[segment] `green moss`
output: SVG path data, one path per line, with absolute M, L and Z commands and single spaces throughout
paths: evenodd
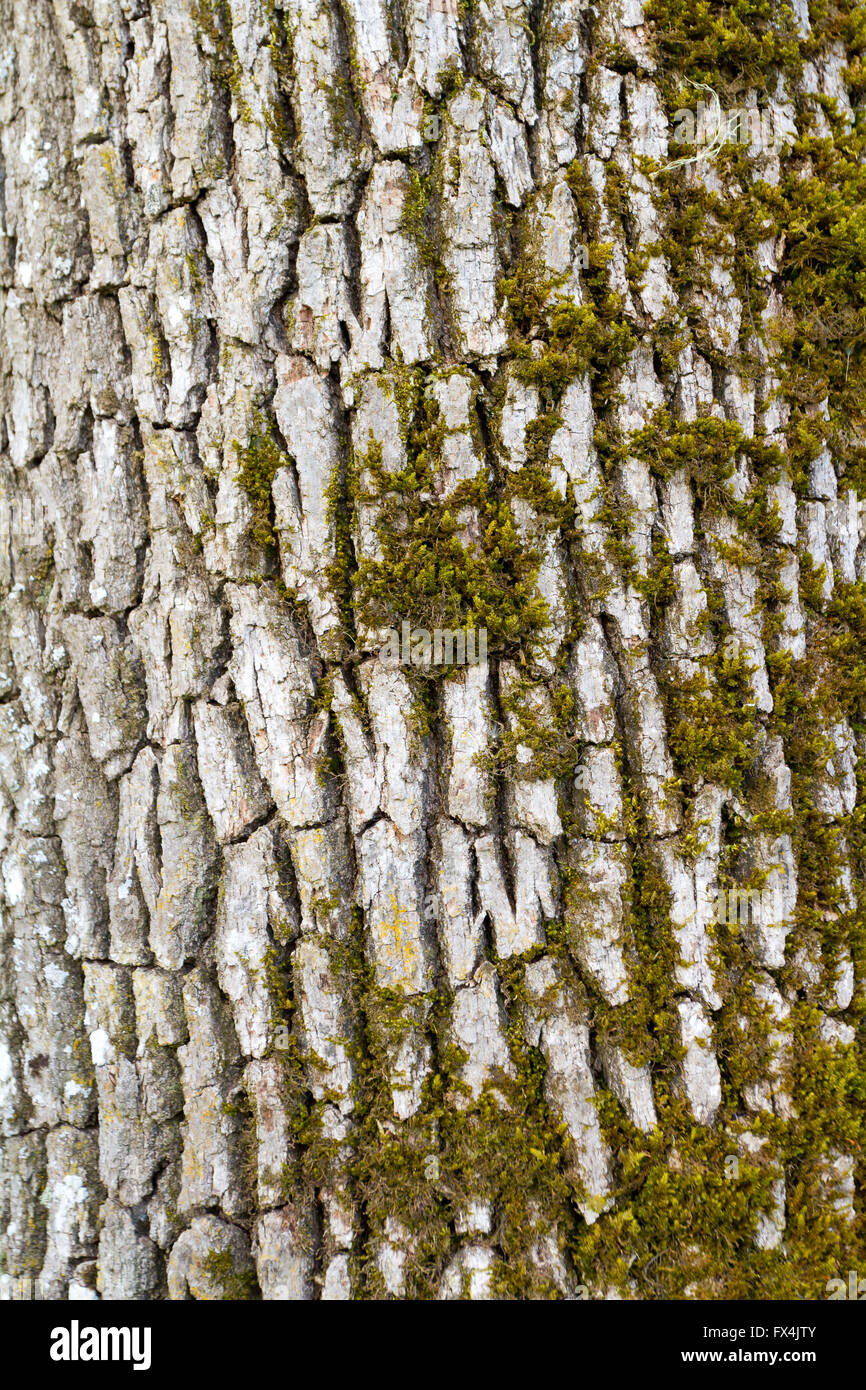
M 721 923 L 712 931 L 723 1003 L 713 1016 L 713 1045 L 721 1070 L 723 1104 L 713 1127 L 695 1125 L 680 1092 L 679 949 L 671 920 L 671 894 L 646 823 L 633 770 L 621 759 L 629 872 L 623 938 L 632 997 L 615 1008 L 587 985 L 593 1032 L 651 1071 L 659 1124 L 649 1136 L 635 1131 L 611 1093 L 598 1085 L 598 1109 L 613 1159 L 614 1205 L 590 1226 L 574 1214 L 580 1192 L 565 1131 L 544 1100 L 545 1062 L 520 1031 L 524 961 L 494 961 L 505 1000 L 514 1077 L 497 1077 L 474 1102 L 460 1077 L 465 1058 L 447 1042 L 452 1000 L 444 988 L 411 1001 L 376 986 L 358 913 L 348 942 L 328 949 L 353 1015 L 356 1125 L 352 1151 L 328 1139 L 307 1084 L 318 1058 L 286 1052 L 286 1092 L 296 1153 L 287 1164 L 287 1191 L 347 1180 L 364 1222 L 355 1272 L 361 1293 L 384 1292 L 373 1254 L 390 1215 L 408 1228 L 407 1293 L 432 1296 L 455 1249 L 453 1218 L 471 1200 L 494 1203 L 498 1293 L 521 1298 L 555 1293 L 534 1263 L 532 1246 L 550 1235 L 586 1285 L 651 1298 L 821 1298 L 828 1278 L 862 1262 L 863 1045 L 832 1049 L 820 1040 L 817 1001 L 805 998 L 796 955 L 814 943 L 827 970 L 848 951 L 855 961 L 857 995 L 845 1018 L 857 1022 L 866 1010 L 866 919 L 861 878 L 866 829 L 863 770 L 855 812 L 830 825 L 815 807 L 815 786 L 833 755 L 822 725 L 843 717 L 866 733 L 866 589 L 837 583 L 829 604 L 822 601 L 820 572 L 804 556 L 800 570 L 810 646 L 802 662 L 778 650 L 783 604 L 779 512 L 769 493 L 784 468 L 804 495 L 809 464 L 829 444 L 849 486 L 866 493 L 866 451 L 862 447 L 864 269 L 861 125 L 848 134 L 825 101 L 830 138 L 809 131 L 809 103 L 798 98 L 799 139 L 772 186 L 736 147 L 721 151 L 714 172 L 737 193 L 707 193 L 682 170 L 655 174 L 664 229 L 653 252 L 666 256 L 681 305 L 652 331 L 658 367 L 667 383 L 689 341 L 717 368 L 749 379 L 767 371 L 748 339 L 758 334 L 791 413 L 783 442 L 772 443 L 712 414 L 683 422 L 667 407 L 631 439 L 620 438 L 609 411 L 640 324 L 609 288 L 610 249 L 600 242 L 601 210 L 580 160 L 569 167 L 568 181 L 591 253 L 583 307 L 562 296 L 563 282 L 540 271 L 519 219 L 502 233 L 514 252 L 502 285 L 517 377 L 540 391 L 540 414 L 527 431 L 527 464 L 438 497 L 445 427 L 422 373 L 397 366 L 394 387 L 408 463 L 390 476 L 375 441 L 334 478 L 329 500 L 337 531 L 337 559 L 330 576 L 349 633 L 356 613 L 368 625 L 487 626 L 492 649 L 526 658 L 547 617 L 536 591 L 539 554 L 517 531 L 513 503 L 522 500 L 571 548 L 585 580 L 571 498 L 551 486 L 548 458 L 566 385 L 584 373 L 592 380 L 609 556 L 648 603 L 655 641 L 664 609 L 676 598 L 673 558 L 657 530 L 646 577 L 637 572 L 629 505 L 616 492 L 617 469 L 630 454 L 643 459 L 661 482 L 683 471 L 695 493 L 698 538 L 756 574 L 774 709 L 759 717 L 748 662 L 729 653 L 720 594 L 709 584 L 707 620 L 717 646 L 690 681 L 662 682 L 669 743 L 685 809 L 702 780 L 720 785 L 737 797 L 725 813 L 720 884 L 752 886 L 755 832 L 793 836 L 799 900 L 783 969 L 772 972 L 790 1004 L 792 1120 L 745 1113 L 743 1091 L 765 1077 L 774 1052 L 773 1020 L 755 993 L 761 971 L 741 923 Z M 685 0 L 650 0 L 662 62 L 657 75 L 670 114 L 698 94 L 682 80 L 705 81 L 734 105 L 743 81 L 768 94 L 835 32 L 848 43 L 850 72 L 861 73 L 866 13 L 847 6 L 812 4 L 813 37 L 798 43 L 790 13 L 759 0 L 692 6 Z M 551 718 L 533 714 L 531 667 L 498 711 L 508 726 L 490 765 L 496 773 L 515 764 L 518 744 L 531 750 L 530 774 L 569 786 L 581 753 L 571 689 L 553 682 Z M 729 269 L 743 306 L 741 336 L 728 355 L 711 348 L 700 298 L 715 257 Z M 395 1123 L 389 1077 L 396 1051 L 411 1036 L 430 1043 L 433 1058 L 417 1114 Z M 588 896 L 565 842 L 557 861 L 564 887 L 564 921 L 545 924 L 546 947 L 567 971 Z M 755 771 L 766 733 L 780 735 L 792 777 L 792 811 L 779 812 L 764 802 Z M 857 1219 L 848 1227 L 827 1198 L 826 1163 L 836 1151 L 857 1161 Z M 350 509 L 361 499 L 379 504 L 382 560 L 354 569 Z M 780 1250 L 757 1250 L 754 1237 L 780 1171 L 786 1178 L 786 1237 Z M 767 297 L 757 247 L 773 238 L 787 310 L 767 329 L 760 319 Z M 430 257 L 431 190 L 413 173 L 403 228 Z M 270 487 L 278 462 L 267 446 L 249 471 L 252 498 L 271 536 Z M 627 189 L 611 168 L 603 195 L 608 216 L 628 222 Z M 711 510 L 733 518 L 736 538 L 719 545 L 700 529 Z M 688 820 L 676 846 L 688 859 L 702 851 L 701 827 Z M 436 727 L 437 693 L 427 686 L 418 695 L 424 728 Z M 752 485 L 739 501 L 729 487 L 739 460 Z M 858 903 L 852 910 L 839 878 L 850 859 Z M 738 1145 L 746 1129 L 767 1142 L 746 1160 Z M 480 540 L 470 543 L 460 512 L 477 512 Z M 634 291 L 650 250 L 628 265 Z M 625 71 L 636 62 L 622 53 L 603 56 Z
M 500 693 L 500 707 L 502 714 L 508 717 L 509 726 L 502 729 L 495 749 L 486 754 L 484 763 L 488 770 L 500 773 L 506 767 L 523 778 L 566 780 L 573 776 L 580 754 L 580 746 L 573 731 L 575 707 L 574 695 L 569 685 L 560 685 L 549 691 L 545 686 L 543 702 L 538 706 L 533 700 L 535 682 L 527 675 L 514 683 L 507 694 Z
M 670 752 L 678 775 L 685 784 L 693 786 L 702 778 L 737 790 L 742 786 L 756 755 L 757 711 L 750 681 L 751 666 L 743 656 L 728 657 L 722 652 L 701 661 L 703 669 L 689 679 L 663 680 L 660 685 L 664 693 Z
M 671 68 L 684 77 L 711 85 L 723 79 L 763 91 L 774 68 L 799 66 L 800 58 L 793 13 L 787 5 L 780 6 L 769 0 L 733 0 L 729 3 L 704 3 L 696 5 L 688 0 L 649 0 L 645 13 L 655 26 L 656 43 Z
M 736 454 L 743 441 L 743 430 L 735 422 L 708 415 L 689 422 L 672 421 L 667 408 L 662 407 L 646 427 L 631 436 L 631 447 L 635 454 L 645 460 L 658 478 L 667 479 L 680 469 L 686 469 L 702 500 L 718 498 L 722 486 L 734 473 Z
M 513 649 L 519 644 L 528 645 L 547 620 L 547 607 L 535 589 L 540 558 L 534 548 L 521 541 L 507 497 L 498 496 L 486 475 L 459 485 L 447 499 L 436 496 L 435 482 L 439 468 L 445 427 L 437 404 L 416 377 L 406 416 L 407 465 L 398 473 L 388 473 L 382 468 L 381 449 L 372 438 L 363 465 L 372 482 L 368 494 L 357 497 L 378 502 L 376 529 L 382 553 L 379 559 L 362 558 L 354 578 L 359 621 L 370 627 L 399 627 L 403 621 L 423 629 L 487 629 L 488 651 Z M 478 516 L 479 542 L 468 542 L 460 517 L 462 510 L 472 508 Z
M 239 464 L 238 480 L 252 506 L 253 514 L 251 533 L 254 541 L 268 553 L 276 550 L 278 542 L 274 527 L 274 517 L 271 486 L 279 468 L 289 465 L 290 460 L 273 437 L 272 427 L 262 415 L 256 421 L 254 432 L 245 446 L 233 441 Z
M 265 121 L 279 153 L 288 153 L 292 145 L 293 134 L 289 114 L 288 99 L 291 88 L 291 69 L 290 64 L 291 42 L 284 12 L 278 10 L 271 0 L 267 0 L 266 5 L 270 31 L 269 50 L 276 78 L 276 92 L 272 104 L 265 112 Z
M 435 267 L 439 262 L 435 250 L 435 240 L 431 226 L 431 215 L 430 204 L 432 175 L 422 177 L 414 168 L 409 173 L 409 190 L 405 199 L 401 220 L 401 230 L 416 244 L 422 263 Z
M 688 305 L 692 290 L 706 287 L 710 257 L 719 257 L 731 272 L 744 307 L 737 365 L 746 374 L 761 370 L 746 343 L 752 333 L 765 339 L 779 366 L 783 392 L 792 410 L 787 443 L 796 486 L 827 441 L 842 461 L 853 457 L 862 428 L 864 313 L 864 123 L 860 113 L 849 131 L 829 99 L 796 98 L 799 138 L 784 159 L 779 182 L 765 181 L 741 146 L 729 143 L 714 157 L 720 176 L 735 181 L 738 196 L 730 197 L 692 184 L 682 169 L 657 174 L 668 226 L 656 249 L 667 257 L 676 289 Z M 702 92 L 681 79 L 712 86 L 726 106 L 740 101 L 743 81 L 757 89 L 759 102 L 769 101 L 777 72 L 796 79 L 805 60 L 814 58 L 828 38 L 844 35 L 852 62 L 861 62 L 863 35 L 860 5 L 813 6 L 811 38 L 798 41 L 790 9 L 749 1 L 693 7 L 678 0 L 655 0 L 650 10 L 657 26 L 657 40 L 668 61 L 659 78 L 670 116 L 683 105 L 694 108 Z M 783 315 L 765 332 L 758 315 L 767 305 L 756 248 L 773 237 L 782 259 L 777 284 L 786 299 Z M 691 331 L 701 350 L 713 361 L 716 355 L 705 335 L 700 305 L 693 302 L 688 312 Z M 831 137 L 816 134 L 815 113 L 820 108 L 832 127 Z
M 759 1212 L 769 1204 L 769 1172 L 754 1162 L 741 1162 L 736 1182 L 727 1179 L 725 1163 L 735 1147 L 729 1134 L 704 1130 L 690 1123 L 682 1103 L 662 1100 L 660 1107 L 661 1129 L 650 1137 L 636 1132 L 620 1115 L 611 1097 L 601 1111 L 609 1142 L 614 1144 L 621 1160 L 616 1215 L 604 1216 L 593 1226 L 579 1233 L 573 1254 L 579 1272 L 602 1287 L 612 1286 L 626 1292 L 633 1286 L 638 1297 L 667 1299 L 693 1296 L 709 1298 L 757 1296 L 735 1291 L 750 1287 L 749 1268 L 754 1260 L 754 1233 Z
M 210 1251 L 203 1260 L 203 1269 L 210 1279 L 223 1290 L 221 1296 L 224 1300 L 241 1301 L 248 1300 L 257 1296 L 258 1288 L 256 1276 L 253 1270 L 237 1270 L 231 1252 Z
M 579 306 L 570 298 L 554 294 L 565 278 L 542 275 L 530 261 L 520 262 L 512 275 L 504 277 L 500 285 L 506 304 L 506 320 L 510 331 L 512 351 L 519 379 L 538 388 L 547 402 L 555 406 L 567 384 L 588 372 L 592 384 L 595 404 L 600 408 L 609 400 L 612 390 L 611 374 L 624 364 L 637 341 L 628 325 L 623 321 L 621 301 L 590 275 L 587 283 L 596 290 L 592 304 Z M 591 270 L 606 262 L 605 249 L 595 242 L 589 248 Z
M 660 531 L 653 531 L 651 538 L 651 550 L 652 560 L 646 576 L 636 575 L 632 581 L 637 589 L 649 603 L 651 609 L 661 609 L 674 601 L 677 591 L 674 575 L 674 565 L 666 539 Z
M 342 636 L 347 645 L 354 645 L 354 607 L 353 584 L 356 569 L 352 536 L 352 511 L 357 493 L 356 472 L 351 459 L 348 466 L 338 463 L 328 484 L 326 492 L 326 516 L 334 538 L 333 558 L 326 567 L 325 576 L 329 591 L 336 597 L 341 621 Z
M 545 1067 L 540 1052 L 526 1045 L 519 1023 L 508 1031 L 515 1076 L 497 1076 L 474 1101 L 459 1076 L 466 1056 L 446 1042 L 448 996 L 436 997 L 429 1024 L 437 1041 L 437 1065 L 424 1084 L 421 1108 L 412 1119 L 395 1127 L 387 1074 L 391 1054 L 405 1027 L 406 1004 L 368 988 L 364 1000 L 366 1017 L 373 1021 L 366 1034 L 364 1103 L 359 1113 L 358 1146 L 352 1174 L 373 1232 L 382 1232 L 387 1217 L 397 1218 L 411 1233 L 412 1244 L 407 1261 L 406 1296 L 414 1298 L 436 1297 L 445 1263 L 453 1251 L 450 1228 L 455 1216 L 474 1202 L 491 1202 L 497 1216 L 497 1244 L 502 1257 L 495 1270 L 495 1294 L 500 1297 L 545 1298 L 557 1295 L 532 1258 L 535 1243 L 549 1233 L 556 1240 L 570 1219 L 566 1129 L 550 1112 L 543 1095 Z M 378 1274 L 372 1262 L 359 1270 L 367 1294 L 382 1293 Z M 513 972 L 513 987 L 519 989 L 520 965 Z
M 211 70 L 219 83 L 229 91 L 237 87 L 237 56 L 231 38 L 231 11 L 227 0 L 195 0 L 191 6 L 191 16 L 197 29 L 198 41 L 203 53 L 209 58 Z

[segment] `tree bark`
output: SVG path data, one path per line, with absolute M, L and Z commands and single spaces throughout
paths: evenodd
M 0 794 L 0 1280 L 8 1297 L 36 1282 L 44 1298 L 819 1298 L 863 1258 L 863 816 L 865 552 L 861 539 L 866 258 L 860 12 L 713 3 L 710 23 L 677 0 L 466 0 L 2 0 L 2 60 Z

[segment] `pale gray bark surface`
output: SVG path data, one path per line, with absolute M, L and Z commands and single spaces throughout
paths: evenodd
M 790 1008 L 811 998 L 824 1012 L 824 1042 L 851 1045 L 855 967 L 846 948 L 833 963 L 796 930 L 797 854 L 783 821 L 791 796 L 785 748 L 768 723 L 773 707 L 753 568 L 708 543 L 736 533 L 679 472 L 662 481 L 638 456 L 605 463 L 640 577 L 652 574 L 654 536 L 666 542 L 673 590 L 660 615 L 619 567 L 611 544 L 589 375 L 575 374 L 559 398 L 544 467 L 571 520 L 552 524 L 527 497 L 509 496 L 519 543 L 537 546 L 546 620 L 531 652 L 521 636 L 491 653 L 490 664 L 441 674 L 424 706 L 412 668 L 380 657 L 381 634 L 347 596 L 356 565 L 381 557 L 372 457 L 390 474 L 407 464 L 406 368 L 446 426 L 434 461 L 437 499 L 483 477 L 496 496 L 525 461 L 544 401 L 515 368 L 501 279 L 516 267 L 518 227 L 559 294 L 587 305 L 579 248 L 590 239 L 565 175 L 576 158 L 599 196 L 611 160 L 621 171 L 623 215 L 598 198 L 609 271 L 636 335 L 606 415 L 627 438 L 670 400 L 682 421 L 706 412 L 782 436 L 785 409 L 772 399 L 772 365 L 749 382 L 683 342 L 671 378 L 661 381 L 652 332 L 678 305 L 659 239 L 664 211 L 638 158 L 666 159 L 670 127 L 656 84 L 653 37 L 637 0 L 603 0 L 593 16 L 568 3 L 347 0 L 197 0 L 3 0 L 0 45 L 3 229 L 0 245 L 2 474 L 0 780 L 0 1248 L 6 1280 L 40 1276 L 45 1297 L 346 1297 L 591 1291 L 597 1297 L 653 1294 L 631 1276 L 627 1227 L 619 1276 L 577 1255 L 571 1238 L 624 1212 L 632 1199 L 601 1098 L 652 1144 L 658 1120 L 657 1066 L 610 1027 L 642 985 L 632 933 L 636 844 L 660 879 L 676 951 L 669 990 L 682 1052 L 666 1075 L 693 1125 L 714 1132 L 731 1072 L 714 1033 L 732 987 L 716 941 L 713 904 L 736 820 L 741 883 L 779 888 L 781 922 L 751 926 L 744 949 L 774 1040 L 764 1070 L 743 1080 L 715 1156 L 751 1157 L 770 1180 L 750 1242 L 758 1252 L 780 1251 L 786 1227 L 786 1158 L 756 1121 L 792 1118 Z M 717 641 L 703 623 L 711 580 L 750 667 L 758 731 L 751 775 L 737 790 L 704 777 L 688 796 L 678 791 L 660 682 L 687 680 Z M 829 464 L 799 504 L 783 472 L 777 549 L 793 578 L 777 648 L 802 657 L 809 633 L 796 588 L 798 552 L 827 562 L 826 585 L 864 577 L 864 549 Z M 520 1190 L 529 1236 L 518 1253 L 507 1221 L 508 1181 L 474 1169 L 493 1110 L 531 1135 L 541 1105 L 557 1138 L 556 1179 Z M 844 718 L 829 729 L 837 755 L 812 797 L 826 823 L 843 825 L 855 808 L 857 745 Z M 695 300 L 716 354 L 736 343 L 744 308 L 721 262 Z M 827 1145 L 823 1187 L 841 1229 L 855 1220 L 853 1155 Z M 242 474 L 274 449 L 270 546 Z M 544 766 L 527 731 L 558 729 L 575 756 L 566 777 Z M 695 1291 L 718 1294 L 686 1232 L 676 1252 Z M 799 87 L 846 95 L 837 68 L 816 65 Z M 479 511 L 463 502 L 455 520 L 468 547 L 481 544 Z M 531 1122 L 519 1114 L 529 1056 L 541 1077 Z M 652 1160 L 676 1175 L 679 1155 L 671 1136 Z M 567 728 L 556 723 L 562 685 L 574 696 Z M 626 258 L 644 250 L 645 274 L 635 282 Z M 750 487 L 743 460 L 729 486 Z

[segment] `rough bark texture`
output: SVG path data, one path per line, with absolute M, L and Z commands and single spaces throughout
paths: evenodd
M 0 4 L 2 609 L 0 613 L 0 1247 L 4 1288 L 37 1276 L 49 1298 L 645 1297 L 825 1297 L 826 1281 L 862 1265 L 863 762 L 866 547 L 861 543 L 866 255 L 860 10 L 733 0 L 699 15 L 681 0 L 465 0 L 3 0 Z M 729 143 L 708 157 L 674 140 L 677 109 L 716 99 L 770 113 L 783 136 L 769 147 Z M 487 629 L 488 665 L 413 665 L 382 646 L 401 626 Z

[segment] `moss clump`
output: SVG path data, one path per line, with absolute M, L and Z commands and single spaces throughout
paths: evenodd
M 500 771 L 506 767 L 518 772 L 521 778 L 566 780 L 573 776 L 580 754 L 580 747 L 573 731 L 575 700 L 571 687 L 566 684 L 556 687 L 550 694 L 550 709 L 545 701 L 540 707 L 532 700 L 536 686 L 528 676 L 516 681 L 506 693 L 500 692 L 500 710 L 508 718 L 510 727 L 502 729 L 495 751 L 485 758 L 488 769 Z
M 742 786 L 755 757 L 758 717 L 749 676 L 753 669 L 743 655 L 727 656 L 724 651 L 702 660 L 704 668 L 691 678 L 661 681 L 661 687 L 665 699 L 670 751 L 678 775 L 686 785 L 693 787 L 702 779 L 719 783 L 736 790 Z
M 395 510 L 385 505 L 377 523 L 383 559 L 361 561 L 357 572 L 356 589 L 359 616 L 365 625 L 399 627 L 402 620 L 424 629 L 487 629 L 488 651 L 510 649 L 527 642 L 544 626 L 548 608 L 535 589 L 539 560 L 536 552 L 520 540 L 508 502 L 490 496 L 485 482 L 464 487 L 446 504 L 409 505 L 400 530 L 388 524 L 395 518 Z M 481 545 L 470 546 L 459 537 L 456 513 L 461 505 L 478 507 Z
M 362 999 L 366 1024 L 361 1064 L 364 1083 L 358 1117 L 358 1142 L 351 1172 L 372 1233 L 381 1233 L 388 1217 L 396 1218 L 412 1235 L 406 1265 L 406 1297 L 436 1297 L 446 1262 L 453 1252 L 451 1222 L 474 1202 L 490 1202 L 497 1216 L 496 1244 L 501 1255 L 494 1273 L 494 1292 L 498 1297 L 541 1298 L 557 1297 L 557 1290 L 532 1257 L 537 1242 L 549 1234 L 557 1241 L 570 1222 L 569 1199 L 573 1190 L 566 1175 L 568 1146 L 565 1126 L 552 1115 L 544 1098 L 545 1063 L 538 1050 L 528 1047 L 518 1022 L 507 1033 L 515 1074 L 496 1076 L 475 1100 L 459 1076 L 467 1056 L 447 1042 L 448 995 L 433 997 L 427 1027 L 436 1042 L 436 1065 L 424 1085 L 420 1110 L 409 1120 L 395 1127 L 389 1080 L 390 1060 L 403 1035 L 413 1007 L 369 984 Z M 381 1293 L 381 1279 L 372 1260 L 358 1271 L 368 1293 Z M 523 964 L 515 962 L 504 985 L 513 1004 L 519 993 Z
M 832 599 L 826 608 L 825 623 L 821 630 L 820 648 L 828 671 L 833 673 L 834 697 L 856 734 L 866 733 L 866 583 L 859 581 L 853 584 L 837 581 Z
M 241 446 L 236 439 L 233 443 L 239 462 L 238 480 L 251 504 L 253 515 L 251 534 L 255 542 L 268 553 L 277 550 L 278 542 L 274 527 L 274 514 L 271 487 L 278 470 L 290 463 L 289 457 L 274 439 L 271 425 L 260 416 L 246 446 Z
M 788 759 L 797 769 L 814 770 L 826 756 L 826 743 L 814 718 L 815 706 L 820 706 L 830 720 L 847 719 L 856 733 L 866 732 L 866 657 L 863 652 L 866 639 L 866 584 L 858 581 L 854 584 L 837 583 L 832 600 L 812 621 L 810 651 L 801 661 L 795 662 L 785 653 L 770 654 L 767 661 L 774 697 L 774 721 L 785 739 Z
M 784 368 L 784 390 L 792 408 L 791 450 L 802 471 L 828 441 L 842 461 L 853 460 L 864 421 L 863 398 L 866 375 L 866 209 L 866 119 L 858 115 L 850 132 L 838 118 L 833 118 L 833 137 L 804 134 L 795 145 L 778 186 L 759 183 L 754 190 L 755 201 L 776 235 L 785 237 L 780 279 L 786 307 L 775 327 L 778 351 Z M 819 409 L 826 399 L 829 410 Z
M 652 560 L 646 576 L 635 575 L 632 580 L 636 588 L 648 602 L 652 610 L 664 608 L 675 599 L 677 591 L 674 575 L 674 565 L 666 539 L 660 531 L 653 531 L 651 538 L 651 550 Z
M 511 337 L 511 347 L 520 381 L 538 388 L 547 404 L 555 406 L 567 384 L 588 372 L 597 408 L 609 402 L 613 389 L 612 374 L 626 362 L 637 340 L 622 315 L 622 302 L 604 283 L 603 269 L 608 257 L 608 249 L 595 242 L 589 247 L 590 273 L 587 278 L 593 303 L 579 307 L 572 298 L 554 294 L 565 278 L 543 276 L 529 260 L 520 262 L 512 275 L 504 278 L 500 285 L 506 304 L 506 319 Z
M 680 469 L 686 469 L 703 500 L 717 497 L 722 486 L 734 473 L 736 456 L 744 441 L 743 431 L 737 423 L 708 415 L 689 422 L 673 421 L 667 408 L 663 406 L 646 427 L 631 434 L 631 447 L 634 453 L 647 462 L 657 477 L 668 479 Z
M 379 559 L 362 558 L 354 580 L 359 621 L 370 627 L 399 627 L 404 620 L 424 630 L 486 628 L 488 651 L 505 650 L 530 641 L 547 620 L 547 607 L 535 587 L 541 557 L 519 535 L 510 503 L 484 475 L 459 485 L 446 499 L 436 495 L 445 427 L 437 404 L 416 378 L 407 417 L 407 463 L 399 473 L 388 473 L 382 468 L 381 449 L 372 438 L 364 464 L 371 485 L 366 495 L 357 490 L 357 499 L 378 502 L 376 529 L 382 553 Z M 470 514 L 478 519 L 472 527 L 478 539 L 469 539 L 466 517 Z
M 227 0 L 194 0 L 191 9 L 191 15 L 196 26 L 199 45 L 202 51 L 210 60 L 210 66 L 218 83 L 228 91 L 236 92 L 238 87 L 238 57 L 232 41 L 231 10 Z
M 432 268 L 437 281 L 441 281 L 444 271 L 436 251 L 436 240 L 433 232 L 431 218 L 431 174 L 424 177 L 412 168 L 409 172 L 409 189 L 405 199 L 400 223 L 402 232 L 416 245 L 422 263 Z
M 238 1270 L 235 1266 L 231 1251 L 218 1252 L 210 1251 L 203 1260 L 203 1269 L 206 1274 L 222 1291 L 222 1300 L 245 1301 L 258 1297 L 258 1286 L 255 1270 Z
M 356 568 L 352 535 L 352 508 L 354 479 L 352 469 L 340 462 L 335 469 L 326 491 L 327 520 L 333 531 L 334 543 L 334 555 L 324 571 L 329 591 L 335 596 L 340 614 L 342 633 L 348 644 L 352 646 L 355 632 L 353 582 Z
M 577 1231 L 572 1253 L 579 1274 L 587 1282 L 603 1288 L 611 1286 L 641 1298 L 666 1299 L 699 1296 L 710 1298 L 761 1296 L 754 1291 L 754 1234 L 759 1214 L 770 1204 L 770 1174 L 766 1164 L 740 1161 L 737 1179 L 731 1182 L 725 1160 L 737 1149 L 731 1134 L 704 1129 L 692 1123 L 685 1104 L 661 1093 L 659 1104 L 659 1129 L 646 1136 L 628 1123 L 610 1093 L 602 1092 L 600 1111 L 607 1141 L 618 1157 L 617 1210 L 602 1215 L 594 1225 Z
M 807 467 L 829 442 L 841 464 L 853 461 L 862 432 L 866 333 L 866 221 L 863 214 L 866 119 L 857 111 L 852 125 L 827 96 L 795 96 L 797 137 L 783 153 L 781 179 L 763 178 L 764 164 L 738 143 L 728 143 L 714 156 L 714 165 L 730 191 L 708 192 L 683 169 L 656 171 L 668 225 L 657 249 L 668 258 L 677 292 L 685 303 L 693 337 L 707 357 L 729 370 L 707 340 L 701 303 L 691 297 L 695 289 L 711 290 L 706 272 L 714 259 L 730 270 L 743 307 L 736 365 L 744 375 L 762 372 L 751 338 L 762 338 L 775 361 L 791 414 L 787 428 L 789 461 L 796 488 L 803 484 Z M 654 0 L 648 12 L 657 24 L 657 40 L 667 60 L 659 78 L 670 116 L 683 105 L 693 107 L 703 93 L 693 83 L 708 84 L 727 105 L 741 100 L 743 85 L 756 88 L 759 103 L 771 101 L 777 78 L 797 79 L 804 61 L 818 57 L 827 41 L 845 41 L 853 75 L 862 71 L 865 31 L 861 6 L 849 3 L 812 6 L 812 35 L 801 40 L 789 8 L 775 9 L 763 0 L 737 0 L 695 8 L 682 0 Z M 776 281 L 785 302 L 780 316 L 767 327 L 760 316 L 768 300 L 757 248 L 773 238 L 781 261 Z
M 774 68 L 800 66 L 800 52 L 792 9 L 785 5 L 780 7 L 771 0 L 735 0 L 695 4 L 690 0 L 649 0 L 645 16 L 655 24 L 657 44 L 672 70 L 694 81 L 710 84 L 729 81 L 763 90 Z

